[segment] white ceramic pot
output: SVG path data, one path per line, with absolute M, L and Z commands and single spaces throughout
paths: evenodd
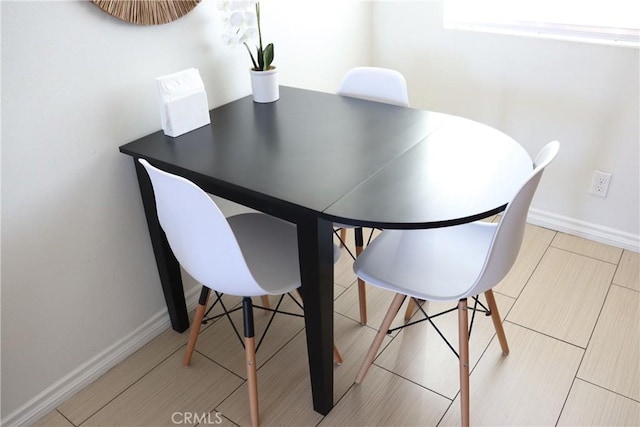
M 250 69 L 253 98 L 253 101 L 259 103 L 268 103 L 273 102 L 279 99 L 279 87 L 277 77 L 277 68 L 265 71 L 257 71 Z

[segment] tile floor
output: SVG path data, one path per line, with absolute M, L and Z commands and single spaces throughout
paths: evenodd
M 518 261 L 508 277 L 494 289 L 511 351 L 508 356 L 502 356 L 490 319 L 477 318 L 471 340 L 471 425 L 504 426 L 640 426 L 640 254 L 529 225 Z M 358 323 L 357 294 L 349 257 L 343 254 L 335 273 L 335 339 L 345 363 L 335 367 L 335 407 L 325 418 L 312 410 L 303 319 L 279 317 L 257 355 L 261 421 L 263 426 L 442 426 L 459 424 L 457 359 L 425 322 L 390 335 L 363 384 L 354 386 L 353 379 L 392 297 L 390 293 L 368 286 L 369 325 L 363 327 Z M 188 335 L 168 330 L 39 421 L 37 426 L 249 425 L 242 348 L 224 318 L 203 327 L 191 368 L 180 366 Z M 456 313 L 438 318 L 442 330 L 456 341 Z M 267 316 L 257 313 L 256 321 L 264 326 Z M 439 308 L 442 304 L 429 304 L 429 311 Z

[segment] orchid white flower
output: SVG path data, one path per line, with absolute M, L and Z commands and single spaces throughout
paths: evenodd
M 233 47 L 243 43 L 249 53 L 253 66 L 253 70 L 264 71 L 272 68 L 271 64 L 273 60 L 274 51 L 273 44 L 269 43 L 264 49 L 262 43 L 260 19 L 260 6 L 259 1 L 253 0 L 240 1 L 228 0 L 218 0 L 217 6 L 220 12 L 221 18 L 225 28 L 225 32 L 222 36 L 223 43 L 228 46 Z M 255 58 L 252 53 L 248 43 L 257 42 L 257 54 Z
M 235 47 L 243 43 L 237 35 L 229 34 L 223 34 L 222 37 L 223 44 L 229 47 Z

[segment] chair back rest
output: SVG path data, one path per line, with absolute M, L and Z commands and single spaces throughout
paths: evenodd
M 168 173 L 153 166 L 143 159 L 138 159 L 146 170 L 151 180 L 155 197 L 158 219 L 173 252 L 181 266 L 196 280 L 206 286 L 226 294 L 241 296 L 249 296 L 265 294 L 252 276 L 233 232 L 225 217 L 213 200 L 199 187 L 185 178 Z
M 406 81 L 403 75 L 397 71 L 383 68 L 371 67 L 356 67 L 347 72 L 344 76 L 341 82 L 338 90 L 338 94 L 351 97 L 407 107 L 409 106 L 408 93 Z
M 534 161 L 534 169 L 523 185 L 509 204 L 503 214 L 497 228 L 481 273 L 472 289 L 466 294 L 475 295 L 484 292 L 496 285 L 503 279 L 512 267 L 517 257 L 523 240 L 528 211 L 532 200 L 545 168 L 555 157 L 559 150 L 559 141 L 553 141 L 544 146 Z

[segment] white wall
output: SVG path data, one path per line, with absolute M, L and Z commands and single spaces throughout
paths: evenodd
M 200 69 L 212 108 L 250 93 L 248 54 L 242 49 L 232 50 L 220 45 L 220 20 L 213 0 L 204 0 L 193 12 L 173 23 L 152 27 L 132 26 L 109 16 L 87 1 L 0 2 L 2 41 L 2 380 L 2 421 L 15 420 L 33 412 L 35 406 L 50 399 L 82 375 L 68 376 L 117 344 L 151 320 L 163 317 L 164 303 L 153 258 L 131 159 L 117 152 L 119 146 L 160 128 L 154 77 L 192 67 Z M 276 1 L 263 3 L 264 36 L 276 44 L 276 60 L 282 84 L 333 92 L 346 69 L 370 62 L 370 4 L 363 2 L 312 2 Z
M 639 49 L 442 29 L 442 1 L 384 1 L 374 3 L 374 61 L 375 65 L 395 67 L 407 77 L 411 106 L 465 116 L 491 125 L 516 138 L 533 157 L 546 142 L 557 138 L 561 143 L 561 151 L 556 161 L 546 172 L 532 205 L 533 218 L 556 228 L 570 227 L 567 231 L 637 250 L 640 231 L 640 174 Z M 602 199 L 587 193 L 595 169 L 613 173 L 608 198 Z

